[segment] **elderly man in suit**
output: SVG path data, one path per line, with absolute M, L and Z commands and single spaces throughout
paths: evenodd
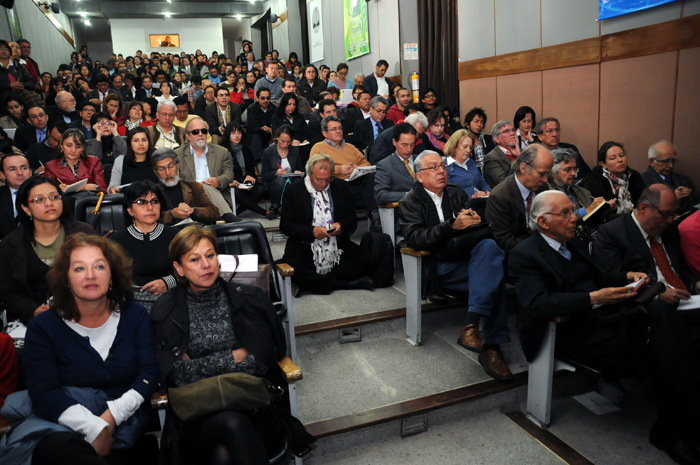
M 154 148 L 164 148 L 175 149 L 185 144 L 185 129 L 173 125 L 176 116 L 177 106 L 173 101 L 168 100 L 164 100 L 158 103 L 156 115 L 157 124 L 146 127 L 147 134 L 151 143 Z
M 182 180 L 201 183 L 204 187 L 205 191 L 212 201 L 222 212 L 231 205 L 229 185 L 234 179 L 231 157 L 228 150 L 220 146 L 206 143 L 206 138 L 209 129 L 207 123 L 199 116 L 189 121 L 184 128 L 188 144 L 183 144 L 176 152 L 180 159 Z
M 594 260 L 605 269 L 615 271 L 625 267 L 641 270 L 648 274 L 651 282 L 661 282 L 667 287 L 647 308 L 652 328 L 650 344 L 654 355 L 655 370 L 661 377 L 655 385 L 660 394 L 660 404 L 663 409 L 649 439 L 657 447 L 666 451 L 680 463 L 700 463 L 700 450 L 696 450 L 695 460 L 680 461 L 675 457 L 683 457 L 686 451 L 682 446 L 687 434 L 694 434 L 695 449 L 700 425 L 691 423 L 682 412 L 693 412 L 696 416 L 700 408 L 696 400 L 700 387 L 700 310 L 677 311 L 678 303 L 700 292 L 700 282 L 688 269 L 681 249 L 678 229 L 673 220 L 679 202 L 674 191 L 666 184 L 653 184 L 645 189 L 641 194 L 635 210 L 600 227 L 593 251 Z
M 495 187 L 507 178 L 511 172 L 511 165 L 520 154 L 520 148 L 514 125 L 509 120 L 502 120 L 493 125 L 492 132 L 492 136 L 496 145 L 484 158 L 484 177 L 490 186 Z
M 407 246 L 419 250 L 429 250 L 431 259 L 436 260 L 430 266 L 429 286 L 461 294 L 468 293 L 468 305 L 466 317 L 457 343 L 466 349 L 479 353 L 479 361 L 488 375 L 500 380 L 511 380 L 512 376 L 499 345 L 509 341 L 509 334 L 503 286 L 504 270 L 503 263 L 505 255 L 492 239 L 478 235 L 472 239 L 471 249 L 467 251 L 449 245 L 451 240 L 479 233 L 485 226 L 477 227 L 481 222 L 480 216 L 470 208 L 469 199 L 462 187 L 452 184 L 448 184 L 446 166 L 441 156 L 433 151 L 425 151 L 415 159 L 415 172 L 418 183 L 402 198 L 399 204 L 400 223 Z M 479 327 L 483 321 L 483 340 Z
M 691 210 L 695 204 L 700 203 L 700 191 L 696 190 L 691 180 L 686 176 L 676 173 L 675 169 L 678 165 L 679 161 L 676 150 L 672 143 L 667 141 L 662 140 L 650 146 L 648 152 L 649 165 L 646 171 L 642 175 L 645 185 L 648 186 L 657 183 L 667 184 L 674 192 L 679 201 L 678 213 L 684 213 Z
M 378 163 L 375 178 L 374 193 L 378 205 L 384 205 L 398 201 L 415 185 L 415 171 L 413 150 L 415 145 L 417 133 L 414 127 L 407 123 L 401 123 L 393 127 L 392 131 L 395 150 L 393 154 Z
M 362 259 L 358 245 L 352 242 L 351 237 L 357 226 L 357 218 L 354 208 L 350 189 L 345 181 L 333 178 L 334 164 L 330 155 L 316 154 L 311 156 L 306 165 L 307 176 L 303 182 L 293 183 L 285 190 L 280 228 L 288 237 L 283 260 L 293 266 L 295 271 L 293 281 L 303 290 L 319 294 L 327 294 L 337 289 L 372 289 L 373 280 L 366 275 L 370 265 Z
M 486 208 L 485 216 L 492 229 L 495 238 L 500 247 L 507 253 L 520 242 L 529 237 L 531 232 L 528 221 L 532 203 L 536 195 L 546 189 L 549 176 L 553 166 L 553 156 L 546 148 L 538 144 L 530 144 L 512 166 L 512 174 L 492 190 Z
M 557 315 L 569 317 L 566 321 L 557 325 L 556 355 L 568 357 L 609 374 L 634 373 L 639 362 L 647 365 L 656 385 L 655 396 L 659 421 L 651 428 L 650 443 L 667 452 L 677 463 L 699 464 L 700 452 L 697 446 L 697 414 L 698 366 L 688 363 L 691 348 L 697 356 L 698 338 L 691 347 L 684 344 L 680 333 L 667 322 L 675 317 L 669 311 L 665 318 L 654 315 L 654 301 L 647 305 L 650 318 L 625 316 L 625 302 L 637 295 L 626 283 L 646 276 L 647 269 L 654 280 L 656 272 L 647 260 L 620 260 L 621 255 L 651 255 L 641 236 L 643 228 L 629 215 L 602 226 L 616 233 L 616 239 L 627 252 L 604 247 L 594 262 L 589 256 L 587 247 L 575 238 L 576 218 L 571 200 L 561 191 L 548 191 L 537 196 L 533 203 L 529 222 L 535 234 L 515 247 L 509 257 L 509 275 L 514 282 L 520 305 L 518 318 L 521 343 L 526 357 L 530 361 L 534 359 L 541 345 L 549 320 Z M 666 187 L 667 193 L 658 192 L 658 210 L 642 212 L 642 225 L 651 219 L 650 235 L 660 234 L 665 224 L 662 213 L 673 213 L 673 193 Z M 596 324 L 596 315 L 613 312 L 620 314 L 621 324 Z M 650 324 L 650 332 L 631 330 L 640 322 L 641 329 Z M 651 353 L 646 353 L 647 338 L 651 339 Z M 650 204 L 640 203 L 639 209 L 646 210 Z

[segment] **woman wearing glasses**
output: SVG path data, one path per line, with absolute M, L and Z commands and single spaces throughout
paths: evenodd
M 59 249 L 67 237 L 78 232 L 94 233 L 93 229 L 85 223 L 72 221 L 64 208 L 62 191 L 54 180 L 38 176 L 33 176 L 24 182 L 18 190 L 16 203 L 20 225 L 0 242 L 0 289 L 10 320 L 19 319 L 26 324 L 30 319 L 49 308 L 46 303 L 50 293 L 46 275 Z
M 628 167 L 623 145 L 613 141 L 608 141 L 603 144 L 598 152 L 598 160 L 599 166 L 594 167 L 591 172 L 582 179 L 582 186 L 589 190 L 594 197 L 603 197 L 606 201 L 615 200 L 616 213 L 624 214 L 634 210 L 636 203 L 644 188 L 644 182 L 640 173 Z
M 160 223 L 161 206 L 166 202 L 161 191 L 152 181 L 138 181 L 124 188 L 123 192 L 124 196 L 123 201 L 124 207 L 134 221 L 126 230 L 114 233 L 110 238 L 121 245 L 133 259 L 133 277 L 135 286 L 140 286 L 140 290 L 156 296 L 177 285 L 175 278 L 172 274 L 172 265 L 168 258 L 168 246 L 177 233 L 178 229 Z

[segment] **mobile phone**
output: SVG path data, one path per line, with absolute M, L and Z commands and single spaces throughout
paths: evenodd
M 648 277 L 639 281 L 635 287 L 634 286 L 630 292 L 637 292 L 647 283 L 649 278 Z
M 332 229 L 327 229 L 327 233 L 330 234 L 336 231 L 336 228 L 330 228 Z

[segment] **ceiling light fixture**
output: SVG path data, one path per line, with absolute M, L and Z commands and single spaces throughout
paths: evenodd
M 242 18 L 242 15 L 241 14 L 237 14 L 236 16 L 235 14 L 235 18 L 239 20 L 243 19 Z
M 91 24 L 89 19 L 84 19 L 83 21 L 85 25 L 89 26 Z
M 166 18 L 170 18 L 171 17 L 171 13 L 169 12 L 165 12 L 164 15 Z
M 87 16 L 86 12 L 81 12 L 83 11 L 79 12 L 79 15 L 84 18 Z

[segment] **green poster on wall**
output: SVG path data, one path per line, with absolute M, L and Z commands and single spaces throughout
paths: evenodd
M 343 0 L 344 4 L 344 21 L 345 51 L 346 61 L 370 53 L 367 13 L 367 3 L 363 0 Z

